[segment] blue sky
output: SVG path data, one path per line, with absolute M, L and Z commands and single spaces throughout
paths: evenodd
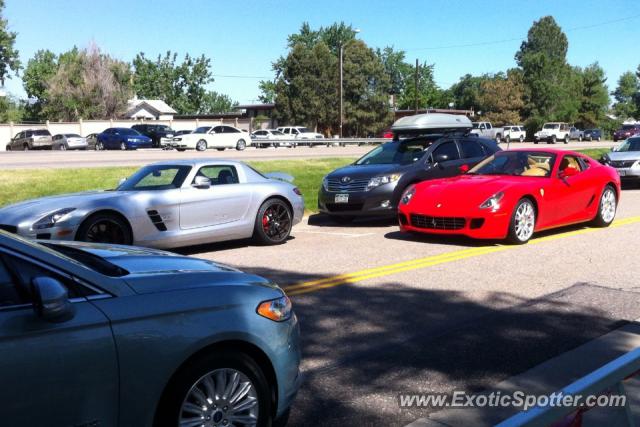
M 241 103 L 255 102 L 259 94 L 257 77 L 272 78 L 271 62 L 286 51 L 286 35 L 296 32 L 304 20 L 314 28 L 342 20 L 362 30 L 358 36 L 372 47 L 393 46 L 407 51 L 407 59 L 413 63 L 416 58 L 435 64 L 435 81 L 442 87 L 448 87 L 466 73 L 477 74 L 503 71 L 515 65 L 513 56 L 534 20 L 551 14 L 567 34 L 569 41 L 568 61 L 573 65 L 585 66 L 598 60 L 607 73 L 609 89 L 614 90 L 619 75 L 628 70 L 636 70 L 640 62 L 637 47 L 640 22 L 640 3 L 636 0 L 528 0 L 492 0 L 478 1 L 446 0 L 405 0 L 398 2 L 375 0 L 284 1 L 154 0 L 6 0 L 5 15 L 12 30 L 18 32 L 16 44 L 24 64 L 39 49 L 49 49 L 59 54 L 74 46 L 85 47 L 94 41 L 103 51 L 128 62 L 140 51 L 151 57 L 168 50 L 195 55 L 204 54 L 211 59 L 215 81 L 210 88 L 229 95 Z M 15 77 L 7 82 L 7 90 L 18 96 L 24 96 L 21 81 Z M 250 76 L 245 79 L 224 76 Z

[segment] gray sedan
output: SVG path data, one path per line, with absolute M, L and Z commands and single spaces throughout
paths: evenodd
M 283 244 L 289 236 L 293 225 L 301 221 L 304 210 L 304 202 L 300 190 L 289 182 L 265 176 L 244 163 L 228 160 L 204 159 L 160 162 L 143 167 L 112 191 L 96 191 L 47 197 L 22 202 L 0 209 L 0 229 L 37 239 L 72 240 L 124 244 L 161 248 L 175 247 L 254 237 L 261 244 Z M 293 180 L 284 174 L 272 174 L 272 177 Z
M 636 183 L 640 183 L 640 137 L 631 137 L 615 148 L 612 152 L 608 153 L 603 156 L 603 162 L 615 168 L 618 172 L 622 181 L 632 181 Z
M 0 338 L 2 425 L 11 426 L 264 426 L 285 417 L 300 383 L 298 325 L 289 300 L 278 286 L 262 278 L 211 262 L 150 249 L 71 242 L 33 242 L 0 231 Z
M 81 135 L 70 133 L 65 134 L 58 134 L 53 136 L 52 141 L 52 150 L 86 150 L 88 145 L 86 138 L 79 136 Z

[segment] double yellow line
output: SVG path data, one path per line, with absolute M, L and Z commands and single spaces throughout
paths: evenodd
M 517 248 L 521 246 L 510 246 L 498 245 L 466 249 L 392 264 L 329 277 L 322 279 L 307 281 L 284 287 L 284 289 L 290 296 L 303 294 L 337 286 L 390 275 L 412 270 L 424 268 L 488 254 Z M 597 228 L 585 228 L 532 239 L 528 244 L 536 244 L 573 236 L 595 232 L 603 229 Z M 615 221 L 610 227 L 618 227 L 640 222 L 640 215 Z

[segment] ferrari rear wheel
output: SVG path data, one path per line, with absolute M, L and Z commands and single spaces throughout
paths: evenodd
M 611 185 L 607 185 L 603 191 L 600 200 L 597 214 L 593 222 L 595 226 L 602 227 L 608 227 L 614 220 L 617 208 L 617 198 L 615 190 Z
M 133 240 L 132 233 L 128 224 L 122 218 L 110 213 L 98 213 L 86 219 L 81 225 L 76 235 L 76 240 L 88 242 L 105 243 L 116 244 L 131 245 Z
M 525 198 L 520 200 L 513 211 L 509 228 L 508 239 L 511 243 L 518 244 L 523 244 L 528 242 L 532 236 L 534 231 L 536 216 L 535 208 L 531 200 Z
M 254 228 L 254 237 L 259 243 L 267 245 L 274 245 L 284 243 L 289 236 L 293 225 L 291 211 L 283 200 L 273 198 L 268 200 L 263 203 L 258 211 Z

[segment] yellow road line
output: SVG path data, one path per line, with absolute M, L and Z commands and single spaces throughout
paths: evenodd
M 465 249 L 427 257 L 402 262 L 329 277 L 327 278 L 298 283 L 284 288 L 288 295 L 299 295 L 345 284 L 354 283 L 369 279 L 382 277 L 403 272 L 461 260 L 469 258 L 517 248 L 521 246 L 489 246 L 484 247 Z M 576 230 L 532 239 L 528 244 L 536 244 L 582 234 L 596 232 L 602 228 L 584 228 Z M 640 222 L 640 216 L 616 220 L 610 227 L 619 227 Z

